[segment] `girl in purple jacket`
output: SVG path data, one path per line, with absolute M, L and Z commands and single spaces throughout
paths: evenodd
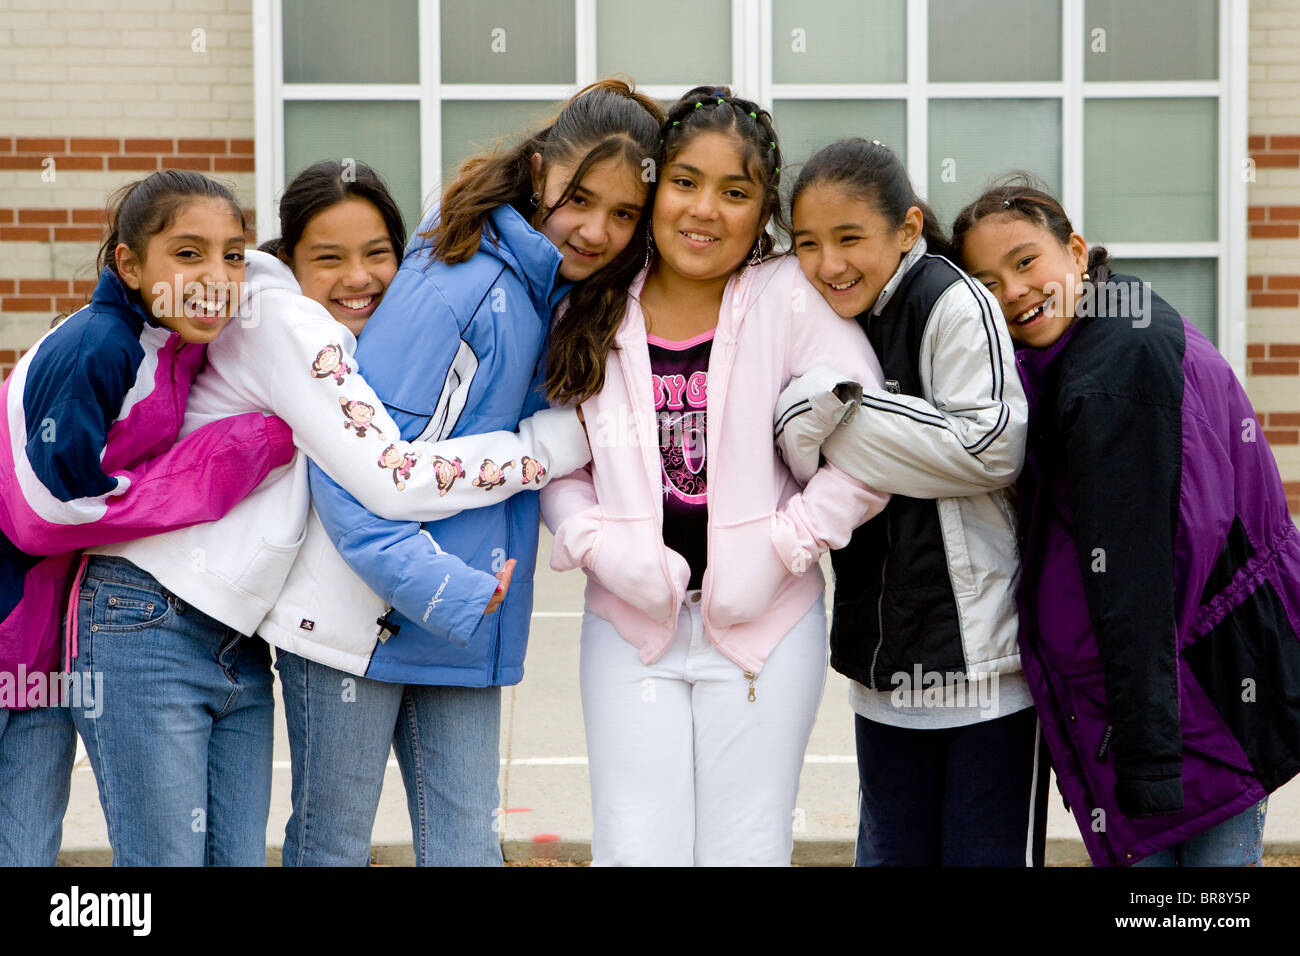
M 1300 534 L 1288 514 L 1280 475 L 1250 403 L 1227 362 L 1201 333 L 1137 278 L 1111 274 L 1105 249 L 1087 247 L 1056 199 L 1017 177 L 987 191 L 959 214 L 952 231 L 966 269 L 994 293 L 1017 346 L 1017 364 L 1030 404 L 1030 438 L 1019 490 L 1023 572 L 1018 594 L 1021 657 L 1062 791 L 1095 865 L 1254 865 L 1260 863 L 1266 795 L 1300 771 Z

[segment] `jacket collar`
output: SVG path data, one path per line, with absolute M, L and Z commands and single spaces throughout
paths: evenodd
M 751 274 L 758 270 L 747 265 L 738 272 L 733 273 L 724 289 L 715 340 L 735 335 L 739 325 L 743 319 L 747 302 L 752 297 L 748 294 L 752 286 Z M 620 345 L 646 341 L 644 326 L 644 315 L 638 304 L 649 272 L 648 266 L 642 269 L 631 282 L 628 291 L 629 299 L 637 303 L 637 308 L 626 310 L 624 319 L 616 338 Z
M 1042 349 L 1017 344 L 1015 348 L 1015 358 L 1027 399 L 1031 406 L 1036 405 L 1042 396 L 1048 374 L 1079 328 L 1081 320 L 1076 318 L 1054 344 Z
M 871 310 L 872 315 L 879 316 L 892 297 L 901 283 L 903 278 L 911 268 L 926 252 L 927 247 L 924 237 L 919 237 L 913 247 L 902 260 L 898 268 L 882 290 Z
M 167 343 L 173 335 L 179 337 L 178 333 L 162 325 L 147 312 L 133 291 L 127 288 L 111 267 L 104 267 L 92 295 L 91 303 L 99 313 L 107 312 L 126 322 L 137 337 L 145 338 L 160 347 Z

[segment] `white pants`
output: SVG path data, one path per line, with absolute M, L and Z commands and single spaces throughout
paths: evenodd
M 691 591 L 679 614 L 676 638 L 659 660 L 648 666 L 641 662 L 636 648 L 619 636 L 611 623 L 585 611 L 581 642 L 581 688 L 588 749 L 593 812 L 592 865 L 660 865 L 679 866 L 790 865 L 800 771 L 827 677 L 827 639 L 824 606 L 820 598 L 777 646 L 753 685 L 755 700 L 741 668 L 717 651 L 704 634 L 699 591 Z

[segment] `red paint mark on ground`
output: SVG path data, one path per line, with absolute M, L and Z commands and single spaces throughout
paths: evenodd
M 544 833 L 542 834 L 537 834 L 532 837 L 532 842 L 537 843 L 549 843 L 558 842 L 560 839 L 559 835 L 555 834 Z
M 527 812 L 531 812 L 531 808 L 508 808 L 504 811 L 508 814 L 513 813 Z

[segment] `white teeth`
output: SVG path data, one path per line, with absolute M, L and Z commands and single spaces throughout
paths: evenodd
M 844 291 L 860 282 L 860 277 L 856 279 L 837 285 L 833 283 L 828 283 L 833 290 L 838 291 Z
M 1044 302 L 1023 313 L 1015 320 L 1016 324 L 1025 324 L 1043 312 L 1046 303 Z
M 716 241 L 715 237 L 703 234 L 684 231 L 683 234 L 688 238 L 697 241 Z
M 374 295 L 358 298 L 340 298 L 338 301 L 347 308 L 357 310 L 367 307 L 373 301 Z

